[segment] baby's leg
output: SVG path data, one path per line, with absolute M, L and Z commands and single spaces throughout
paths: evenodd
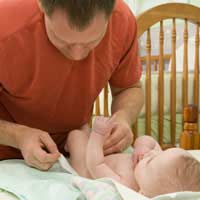
M 69 133 L 65 146 L 66 147 L 70 154 L 70 162 L 72 166 L 77 172 L 79 175 L 85 177 L 90 178 L 90 175 L 87 169 L 86 164 L 86 152 L 89 136 L 89 134 L 90 133 L 79 130 L 74 130 Z

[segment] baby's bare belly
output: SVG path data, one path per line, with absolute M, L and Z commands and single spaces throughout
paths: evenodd
M 114 169 L 118 170 L 122 168 L 127 168 L 129 165 L 131 161 L 131 156 L 130 154 L 126 154 L 118 153 L 119 154 L 114 154 L 106 156 L 105 158 L 105 162 L 108 166 L 114 170 Z
M 135 183 L 135 179 L 133 166 L 132 159 L 130 154 L 122 154 L 118 153 L 120 154 L 113 154 L 105 157 L 105 164 L 110 168 L 124 180 L 126 180 L 126 182 L 129 182 L 129 187 L 134 190 L 138 192 L 138 188 L 136 184 Z M 93 179 L 93 178 L 87 169 L 85 167 L 85 171 L 83 168 L 79 169 L 82 166 L 77 166 L 76 170 L 78 171 L 76 172 L 82 172 L 78 175 L 88 178 Z

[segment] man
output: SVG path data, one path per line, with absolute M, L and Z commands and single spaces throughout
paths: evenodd
M 0 83 L 1 87 L 0 98 L 0 159 L 19 158 L 23 156 L 27 164 L 42 170 L 47 170 L 56 162 L 60 154 L 64 152 L 64 144 L 69 131 L 75 129 L 89 129 L 83 125 L 90 121 L 93 104 L 101 90 L 109 81 L 113 96 L 112 109 L 116 122 L 111 135 L 105 143 L 103 153 L 108 154 L 121 151 L 132 143 L 132 135 L 130 126 L 135 120 L 143 104 L 143 95 L 139 81 L 141 74 L 141 66 L 138 61 L 136 31 L 136 21 L 131 12 L 122 0 L 83 0 L 10 0 L 0 1 Z

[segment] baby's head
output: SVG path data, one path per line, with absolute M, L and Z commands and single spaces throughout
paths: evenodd
M 152 151 L 146 154 L 142 160 L 138 163 L 135 169 L 135 177 L 139 187 L 142 194 L 148 197 L 152 197 L 163 194 L 176 192 L 183 191 L 200 191 L 200 163 L 195 159 L 186 151 L 182 149 L 178 148 L 174 148 L 164 151 Z

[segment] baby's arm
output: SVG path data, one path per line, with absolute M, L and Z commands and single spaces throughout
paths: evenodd
M 72 166 L 80 176 L 86 177 L 90 177 L 89 173 L 86 166 L 86 152 L 89 136 L 89 131 L 83 128 L 80 129 L 82 130 L 74 130 L 70 132 L 69 132 L 65 146 L 65 150 L 69 152 L 70 154 L 70 163 Z
M 109 177 L 120 182 L 121 182 L 121 180 L 120 176 L 111 169 L 105 162 L 104 156 L 103 149 L 104 142 L 106 138 L 110 133 L 111 130 L 109 122 L 109 119 L 104 117 L 96 117 L 93 128 L 93 130 L 90 136 L 87 149 L 87 167 L 93 178 L 96 178 Z

